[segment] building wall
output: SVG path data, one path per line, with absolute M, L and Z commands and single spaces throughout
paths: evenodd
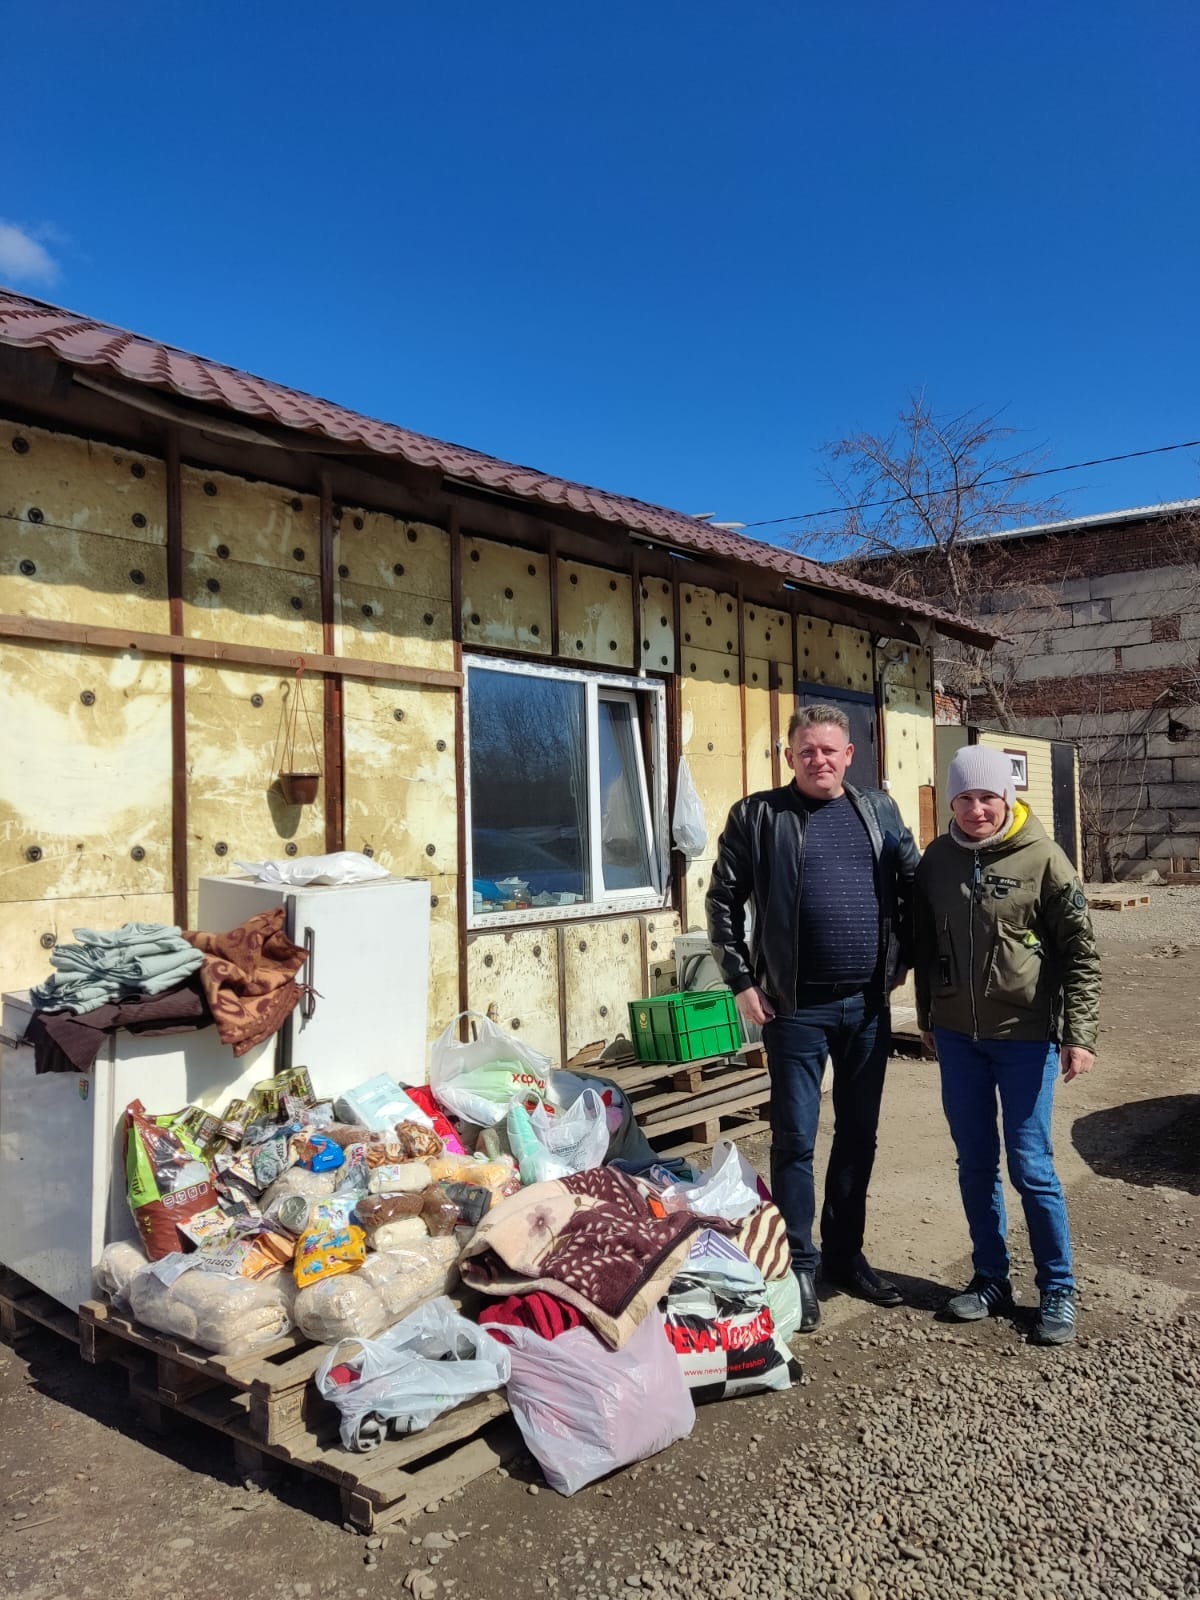
M 164 460 L 21 424 L 0 423 L 0 614 L 75 627 L 75 642 L 0 639 L 7 712 L 0 722 L 0 989 L 23 987 L 47 974 L 49 948 L 77 927 L 194 917 L 197 878 L 232 871 L 236 862 L 325 851 L 341 816 L 341 843 L 429 886 L 433 923 L 429 1032 L 438 1034 L 465 1001 L 558 1059 L 627 1030 L 626 1002 L 669 983 L 673 936 L 684 926 L 703 926 L 703 901 L 725 814 L 739 795 L 781 780 L 779 738 L 794 703 L 795 678 L 869 692 L 878 671 L 870 633 L 770 608 L 736 590 L 616 569 L 630 552 L 615 540 L 613 567 L 558 556 L 539 523 L 528 523 L 528 547 L 340 501 L 333 505 L 332 619 L 323 607 L 319 497 L 186 463 L 177 477 L 180 583 L 172 600 L 168 580 L 170 474 Z M 399 682 L 393 668 L 453 674 L 471 648 L 663 678 L 678 709 L 670 746 L 686 756 L 707 818 L 708 848 L 687 870 L 670 909 L 463 932 L 461 690 L 451 682 Z M 934 781 L 929 654 L 913 646 L 907 666 L 890 676 L 883 712 L 888 781 L 914 827 L 920 786 Z M 304 663 L 330 654 L 346 664 L 328 676 L 343 753 L 336 798 L 327 771 L 315 806 L 287 806 L 276 785 L 283 729 L 303 695 L 295 764 L 308 768 L 324 748 L 327 674 Z M 281 654 L 269 662 L 182 659 L 85 636 L 100 627 Z
M 1082 817 L 1089 871 L 1124 876 L 1153 867 L 1196 864 L 1200 854 L 1200 532 L 1196 519 L 1183 516 L 1140 526 L 1087 529 L 1067 536 L 1021 541 L 1004 558 L 1008 600 L 1043 583 L 1053 600 L 1052 610 L 1013 606 L 1003 618 L 1015 640 L 1001 649 L 1016 663 L 1008 706 L 1020 726 L 1045 737 L 1072 739 L 1080 750 Z M 1099 846 L 1102 838 L 1107 850 L 1107 865 Z M 1005 607 L 1003 590 L 994 609 Z

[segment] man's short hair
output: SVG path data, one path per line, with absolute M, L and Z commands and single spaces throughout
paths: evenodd
M 829 705 L 816 704 L 802 707 L 793 712 L 789 720 L 787 734 L 787 742 L 790 747 L 796 731 L 818 726 L 832 725 L 842 730 L 849 743 L 850 739 L 850 724 L 847 715 L 839 708 Z

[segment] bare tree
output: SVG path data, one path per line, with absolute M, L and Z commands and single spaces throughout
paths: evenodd
M 1030 485 L 1044 458 L 1038 450 L 1008 448 L 1018 432 L 994 414 L 977 410 L 939 417 L 922 390 L 911 395 L 887 434 L 858 433 L 824 446 L 825 478 L 845 511 L 817 531 L 793 536 L 793 545 L 818 559 L 834 560 L 867 579 L 906 593 L 930 598 L 956 614 L 976 620 L 993 609 L 990 591 L 1003 591 L 1003 608 L 1016 631 L 1028 634 L 1013 612 L 1040 613 L 1046 626 L 1055 626 L 1056 598 L 1043 586 L 1022 594 L 1004 586 L 994 545 L 988 549 L 988 593 L 980 589 L 973 546 L 1005 526 L 1049 521 L 1063 514 L 1059 498 L 1035 493 Z M 934 670 L 950 692 L 984 694 L 1001 727 L 1011 727 L 1005 693 L 1017 663 L 1012 659 L 941 638 Z M 1002 618 L 996 631 L 1007 631 Z

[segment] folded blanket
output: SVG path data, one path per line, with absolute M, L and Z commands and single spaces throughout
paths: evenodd
M 198 976 L 194 974 L 181 985 L 155 996 L 103 1004 L 85 1013 L 66 1012 L 40 1012 L 31 1019 L 24 1040 L 34 1046 L 36 1074 L 53 1071 L 90 1072 L 108 1035 L 119 1029 L 148 1036 L 166 1035 L 210 1026 L 212 1019 L 200 989 Z
M 542 1290 L 577 1308 L 611 1347 L 619 1349 L 662 1297 L 687 1254 L 691 1235 L 705 1226 L 729 1233 L 730 1224 L 682 1212 L 656 1217 L 632 1178 L 610 1168 L 597 1168 L 560 1180 L 535 1184 L 499 1203 L 485 1216 L 465 1250 L 460 1270 L 466 1283 L 498 1298 Z
M 123 1000 L 151 996 L 176 987 L 200 967 L 202 957 L 184 940 L 178 928 L 155 924 L 129 923 L 116 930 L 74 929 L 76 943 L 57 946 L 49 958 L 54 971 L 45 983 L 30 989 L 34 1009 L 85 1013 Z
M 221 1039 L 238 1058 L 276 1032 L 299 1001 L 301 991 L 294 978 L 306 959 L 306 952 L 284 934 L 285 908 L 281 906 L 257 915 L 226 933 L 187 932 L 183 936 L 204 958 L 200 971 L 201 985 Z

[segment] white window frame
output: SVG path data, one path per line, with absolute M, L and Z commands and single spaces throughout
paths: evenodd
M 467 927 L 473 931 L 520 924 L 586 920 L 610 913 L 663 909 L 669 901 L 669 843 L 667 821 L 666 685 L 657 680 L 493 658 L 463 655 L 464 738 L 463 751 L 466 861 L 462 892 L 470 897 L 467 901 Z M 582 683 L 585 691 L 586 767 L 588 778 L 589 841 L 588 868 L 595 898 L 560 907 L 538 907 L 506 912 L 475 913 L 473 902 L 473 827 L 470 774 L 470 673 L 477 670 Z M 603 883 L 598 707 L 601 698 L 631 705 L 637 719 L 639 695 L 650 697 L 654 753 L 653 784 L 645 770 L 641 738 L 634 739 L 635 757 L 655 885 L 595 893 Z

